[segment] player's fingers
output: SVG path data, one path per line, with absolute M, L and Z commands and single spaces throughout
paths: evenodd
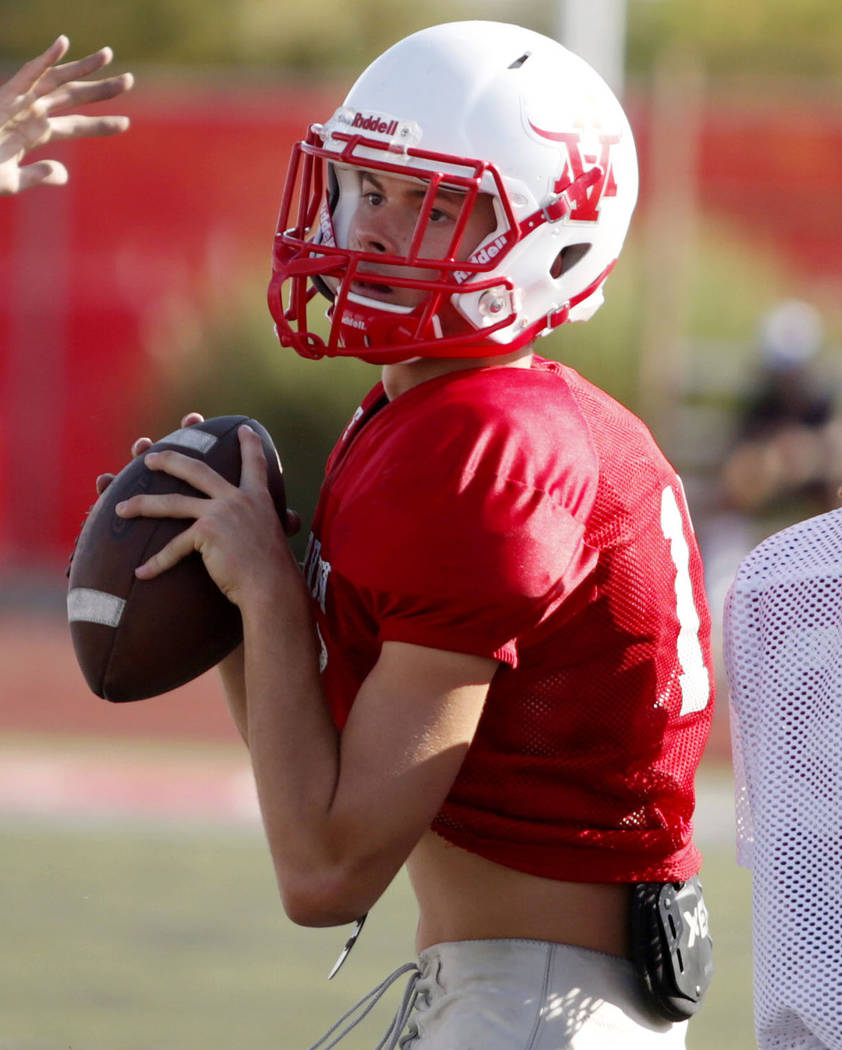
M 182 493 L 147 494 L 134 495 L 115 505 L 115 512 L 119 517 L 127 519 L 140 517 L 157 518 L 196 519 L 203 513 L 209 501 L 203 497 L 190 496 Z
M 110 473 L 105 473 L 100 475 L 96 479 L 95 484 L 97 495 L 101 495 L 108 487 L 114 479 L 115 475 Z
M 135 82 L 132 74 L 128 73 L 98 81 L 86 82 L 74 81 L 59 87 L 42 97 L 42 101 L 50 112 L 112 99 L 130 90 Z
M 189 412 L 181 419 L 181 427 L 183 428 L 203 422 L 205 417 L 197 412 Z
M 122 133 L 128 129 L 130 122 L 128 117 L 120 115 L 98 116 L 86 116 L 74 114 L 49 118 L 50 136 L 50 141 L 63 141 L 83 137 L 101 137 L 110 136 Z
M 145 452 L 152 446 L 153 442 L 149 437 L 144 436 L 135 440 L 131 447 L 131 454 L 134 459 Z
M 23 65 L 3 86 L 2 91 L 4 96 L 14 97 L 28 94 L 38 83 L 47 71 L 66 53 L 69 46 L 69 39 L 62 34 L 43 53 Z
M 53 90 L 68 82 L 81 79 L 101 70 L 113 60 L 114 55 L 112 49 L 106 46 L 81 58 L 59 65 L 55 65 L 55 60 L 50 64 L 53 68 L 47 67 L 49 71 L 43 74 L 38 85 L 39 95 Z
M 146 580 L 152 579 L 160 575 L 176 565 L 195 550 L 194 533 L 191 527 L 176 536 L 159 551 L 135 569 L 135 574 L 139 579 Z
M 258 434 L 250 427 L 244 424 L 237 430 L 240 443 L 242 467 L 240 485 L 242 489 L 250 490 L 267 487 L 268 469 L 262 442 Z
M 64 165 L 54 160 L 45 160 L 27 165 L 19 169 L 18 184 L 21 191 L 37 186 L 57 186 L 66 184 L 69 177 L 68 172 Z
M 234 487 L 206 463 L 198 459 L 173 450 L 146 453 L 144 463 L 149 469 L 162 471 L 188 483 L 201 492 L 212 498 L 221 498 L 229 495 Z

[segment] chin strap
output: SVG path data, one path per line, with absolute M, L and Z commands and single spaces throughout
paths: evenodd
M 566 322 L 573 308 L 586 300 L 595 293 L 611 273 L 618 260 L 614 259 L 587 287 L 556 310 L 548 312 L 543 327 L 552 328 Z
M 520 223 L 519 230 L 521 238 L 526 236 L 545 223 L 555 223 L 568 217 L 587 197 L 588 191 L 605 176 L 602 167 L 594 166 L 581 174 L 561 191 L 552 196 L 548 202 Z

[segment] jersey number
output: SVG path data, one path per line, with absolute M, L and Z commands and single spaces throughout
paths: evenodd
M 699 637 L 700 620 L 695 602 L 690 572 L 690 551 L 684 532 L 684 520 L 674 491 L 670 486 L 663 490 L 661 504 L 661 524 L 663 535 L 669 544 L 671 557 L 676 570 L 675 588 L 677 617 L 679 624 L 677 651 L 681 672 L 679 679 L 682 697 L 680 716 L 704 710 L 710 699 L 710 681 Z

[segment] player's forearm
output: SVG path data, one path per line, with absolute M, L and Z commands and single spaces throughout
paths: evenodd
M 321 687 L 315 636 L 307 602 L 291 601 L 287 593 L 283 602 L 262 599 L 244 610 L 246 720 L 247 738 L 264 824 L 285 909 L 295 921 L 308 925 L 342 924 L 358 916 L 359 910 L 347 888 L 347 869 L 354 866 L 353 853 L 357 845 L 346 836 L 332 807 L 340 774 L 340 738 L 330 716 Z
M 244 741 L 248 743 L 246 698 L 244 674 L 244 660 L 243 647 L 241 644 L 217 666 L 219 671 L 224 693 L 233 722 Z

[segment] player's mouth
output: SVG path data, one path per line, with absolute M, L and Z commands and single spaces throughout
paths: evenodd
M 361 296 L 377 299 L 388 300 L 394 299 L 397 294 L 397 289 L 389 285 L 377 282 L 370 281 L 354 280 L 351 286 L 353 292 Z

